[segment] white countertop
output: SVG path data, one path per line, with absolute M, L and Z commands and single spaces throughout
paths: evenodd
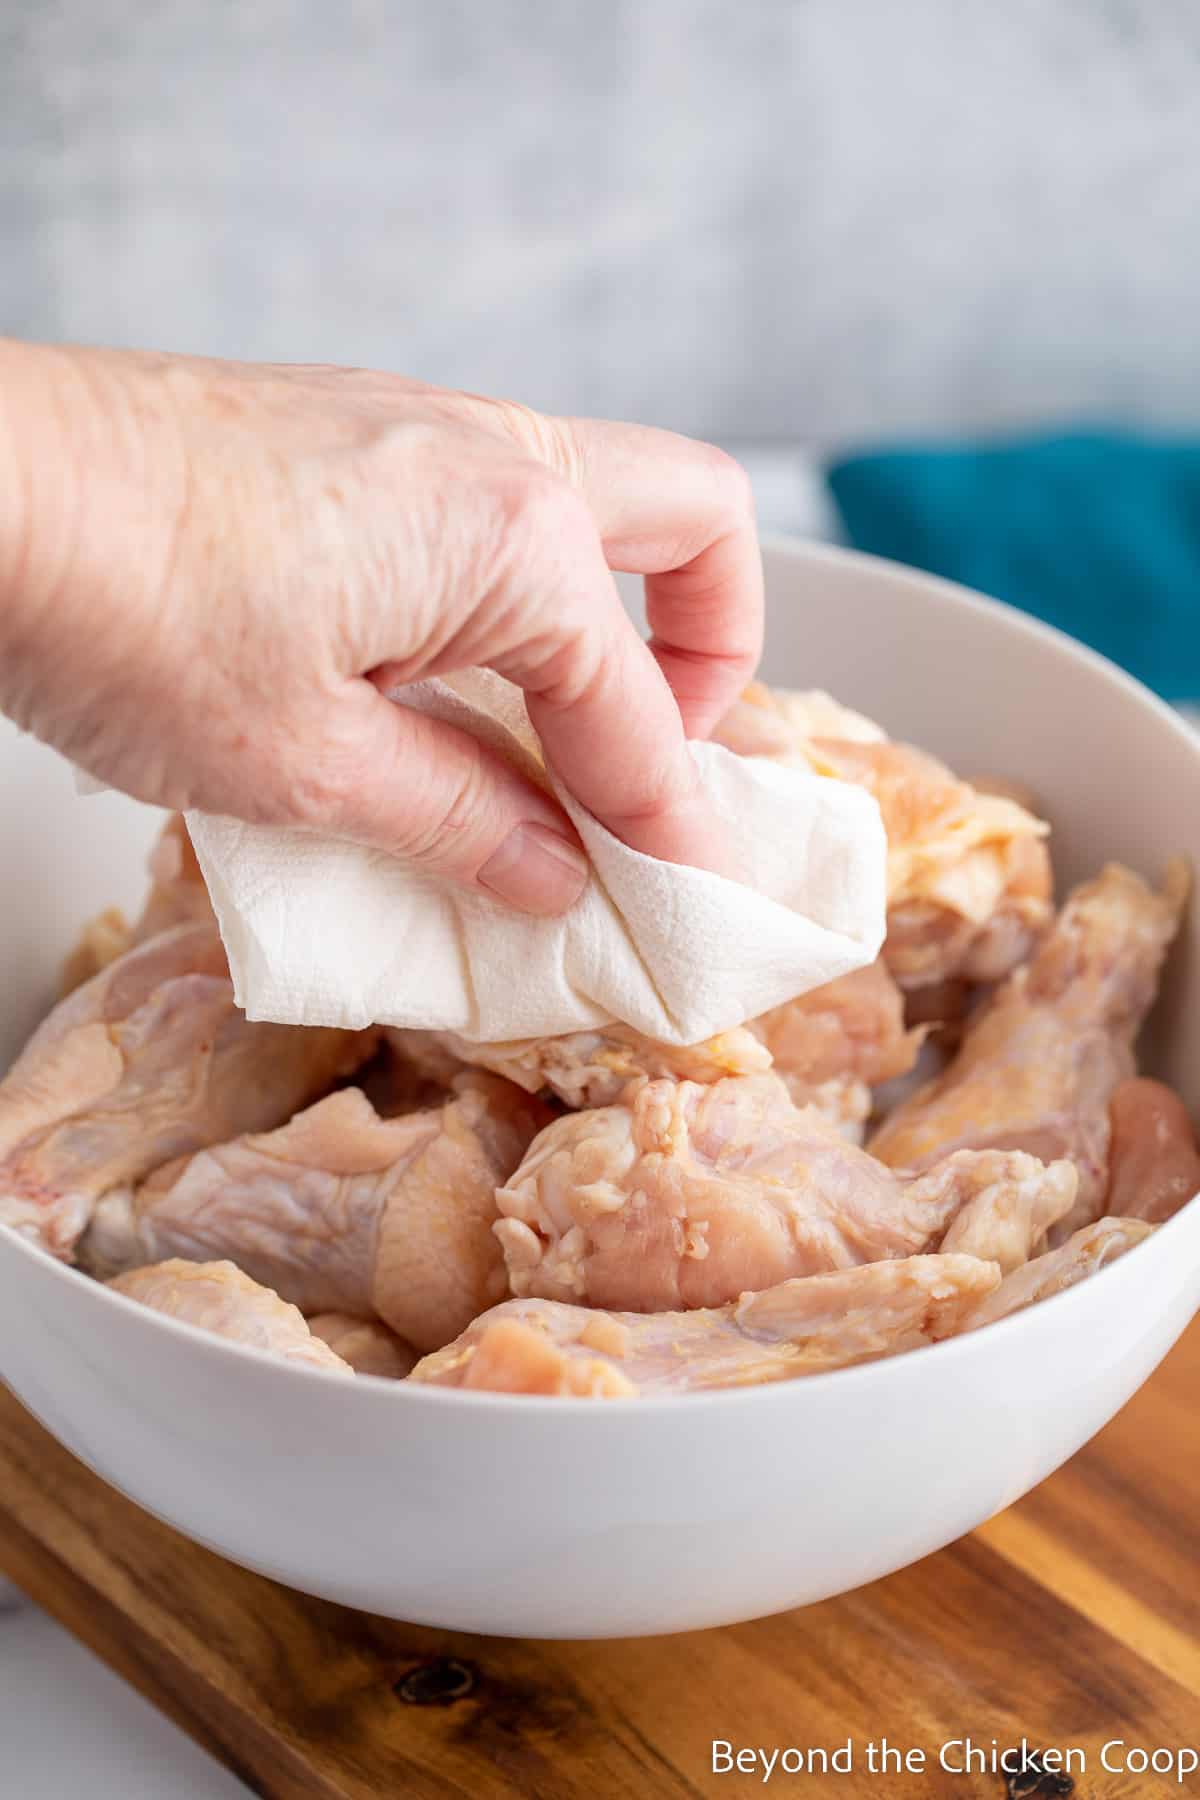
M 91 1800 L 246 1800 L 247 1789 L 41 1611 L 26 1604 L 0 1611 L 0 1742 L 4 1764 L 0 1787 L 13 1800 L 70 1800 L 84 1794 Z

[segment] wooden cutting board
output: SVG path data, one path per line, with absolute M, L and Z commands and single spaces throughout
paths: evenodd
M 574 1644 L 485 1639 L 393 1623 L 293 1593 L 200 1549 L 113 1492 L 56 1443 L 0 1388 L 0 1567 L 259 1794 L 309 1800 L 441 1800 L 448 1796 L 530 1796 L 540 1800 L 639 1800 L 746 1792 L 873 1799 L 1067 1794 L 1063 1775 L 960 1773 L 959 1741 L 1073 1751 L 1077 1800 L 1200 1793 L 1200 1772 L 1178 1785 L 1172 1775 L 1102 1769 L 1105 1742 L 1176 1752 L 1200 1741 L 1200 1321 L 1137 1397 L 1096 1440 L 1033 1494 L 958 1544 L 898 1574 L 836 1600 L 751 1624 L 669 1638 Z M 793 1750 L 789 1771 L 713 1773 L 714 1739 L 738 1749 Z M 852 1769 L 794 1773 L 795 1752 L 847 1745 Z M 880 1768 L 881 1742 L 926 1756 L 924 1766 Z

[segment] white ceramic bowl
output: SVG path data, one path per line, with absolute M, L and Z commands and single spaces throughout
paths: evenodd
M 983 1332 L 883 1363 L 748 1391 L 658 1400 L 594 1402 L 492 1397 L 334 1377 L 285 1365 L 154 1315 L 0 1232 L 0 1373 L 50 1430 L 103 1477 L 178 1528 L 235 1560 L 318 1595 L 414 1621 L 499 1634 L 580 1637 L 662 1632 L 734 1621 L 815 1600 L 879 1576 L 947 1543 L 1026 1491 L 1086 1441 L 1143 1382 L 1200 1305 L 1200 1204 L 1194 1204 L 1138 1249 L 1087 1283 Z M 1068 883 L 1114 856 L 1156 876 L 1169 852 L 1189 851 L 1200 868 L 1200 738 L 1138 686 L 1097 658 L 1015 613 L 878 561 L 797 543 L 768 548 L 771 633 L 766 673 L 786 683 L 823 686 L 969 773 L 999 772 L 1034 785 L 1054 821 L 1057 869 Z M 136 893 L 154 818 L 114 796 L 78 801 L 63 765 L 12 733 L 0 736 L 0 880 L 5 1006 L 0 1025 L 0 1066 L 35 1021 L 72 928 L 93 909 Z M 1151 1065 L 1200 1105 L 1200 970 L 1195 922 L 1173 956 L 1152 1036 Z

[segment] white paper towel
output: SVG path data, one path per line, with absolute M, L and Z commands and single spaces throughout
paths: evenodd
M 550 784 L 576 826 L 593 865 L 588 887 L 569 913 L 553 919 L 517 914 L 499 901 L 420 873 L 384 853 L 306 833 L 195 813 L 187 820 L 226 944 L 238 1001 L 251 1019 L 357 1028 L 373 1023 L 451 1030 L 476 1043 L 555 1035 L 619 1020 L 664 1043 L 693 1044 L 874 959 L 885 931 L 886 840 L 875 800 L 859 788 L 697 742 L 691 749 L 745 883 L 646 857 L 618 841 L 555 782 Z M 473 672 L 405 687 L 392 698 L 473 732 L 542 783 L 546 776 L 519 690 L 492 674 Z

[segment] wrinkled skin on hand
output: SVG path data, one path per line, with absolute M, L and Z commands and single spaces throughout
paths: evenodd
M 180 356 L 0 343 L 0 709 L 98 778 L 151 803 L 315 830 L 370 845 L 533 912 L 561 912 L 581 891 L 587 867 L 573 830 L 552 796 L 471 737 L 386 700 L 381 690 L 482 665 L 522 686 L 549 764 L 580 801 L 624 841 L 657 858 L 724 870 L 722 834 L 701 793 L 685 736 L 705 736 L 751 672 L 761 645 L 762 581 L 748 480 L 720 450 L 647 427 L 541 416 L 522 407 L 365 370 L 240 364 Z M 619 601 L 611 568 L 645 574 L 652 644 L 643 643 Z

